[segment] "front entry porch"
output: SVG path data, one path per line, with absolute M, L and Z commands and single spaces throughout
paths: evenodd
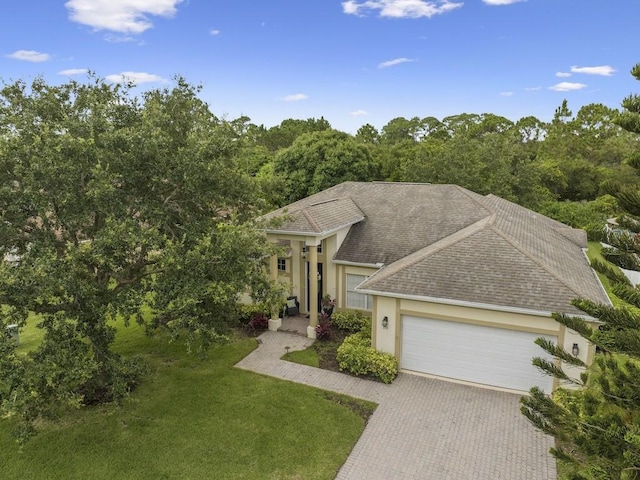
M 281 332 L 292 333 L 304 336 L 308 336 L 308 328 L 310 324 L 309 319 L 305 314 L 297 314 L 299 315 L 288 316 L 281 319 L 281 326 L 276 330 Z

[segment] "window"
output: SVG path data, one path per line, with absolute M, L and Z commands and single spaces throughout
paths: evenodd
M 321 243 L 317 245 L 317 252 L 318 254 L 322 254 L 322 241 Z M 309 247 L 305 246 L 303 246 L 302 249 L 302 253 L 305 254 L 309 252 Z
M 278 258 L 277 265 L 278 272 L 279 271 L 286 272 L 286 259 L 280 258 Z
M 355 288 L 367 278 L 366 276 L 362 275 L 346 274 L 346 288 L 347 292 L 346 305 L 348 308 L 352 308 L 366 310 L 372 310 L 372 299 L 370 295 L 365 294 L 355 291 Z

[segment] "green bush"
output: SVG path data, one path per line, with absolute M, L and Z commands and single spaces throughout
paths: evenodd
M 397 375 L 398 371 L 398 363 L 396 358 L 392 354 L 379 352 L 371 347 L 370 335 L 362 331 L 348 336 L 338 348 L 336 357 L 341 370 L 345 370 L 354 375 L 366 375 L 378 378 L 385 383 L 391 383 Z
M 332 322 L 338 329 L 353 332 L 357 332 L 363 330 L 366 326 L 371 324 L 371 318 L 359 311 L 341 311 L 332 313 Z
M 261 304 L 238 304 L 237 307 L 239 324 L 242 326 L 248 326 L 252 319 L 253 319 L 259 314 L 263 316 L 267 316 L 268 310 L 265 305 Z

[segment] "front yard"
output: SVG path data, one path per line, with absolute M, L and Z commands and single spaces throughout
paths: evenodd
M 123 355 L 148 351 L 147 358 L 156 370 L 153 378 L 147 381 L 121 406 L 113 405 L 70 412 L 56 424 L 41 424 L 42 432 L 19 451 L 10 436 L 10 419 L 0 419 L 0 462 L 3 479 L 190 479 L 210 478 L 223 479 L 332 479 L 364 429 L 366 418 L 371 412 L 371 404 L 351 400 L 316 389 L 236 369 L 232 366 L 256 347 L 254 338 L 238 338 L 229 344 L 212 348 L 208 361 L 202 361 L 195 355 L 187 355 L 181 343 L 169 343 L 163 338 L 147 338 L 139 327 L 133 325 L 119 330 L 116 346 Z

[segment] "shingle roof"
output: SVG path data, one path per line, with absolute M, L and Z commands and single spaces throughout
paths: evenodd
M 326 199 L 318 198 L 309 202 L 298 202 L 266 215 L 265 219 L 277 218 L 284 215 L 285 220 L 281 225 L 269 231 L 283 231 L 299 233 L 318 234 L 328 233 L 338 228 L 348 226 L 363 220 L 364 215 L 351 198 L 332 198 Z M 314 198 L 309 196 L 307 200 Z
M 582 313 L 569 303 L 578 296 L 602 303 L 610 302 L 581 248 L 586 248 L 586 234 L 556 221 L 493 195 L 482 196 L 455 185 L 441 185 L 394 183 L 364 183 L 346 182 L 290 205 L 289 213 L 298 212 L 293 221 L 280 229 L 300 228 L 301 233 L 311 231 L 309 224 L 321 222 L 324 227 L 346 220 L 355 220 L 358 212 L 365 218 L 353 224 L 334 260 L 368 264 L 382 263 L 387 265 L 361 285 L 360 289 L 387 294 L 399 294 L 545 311 Z M 350 199 L 353 204 L 337 201 Z M 329 212 L 335 208 L 344 212 Z M 322 204 L 322 209 L 312 209 Z

